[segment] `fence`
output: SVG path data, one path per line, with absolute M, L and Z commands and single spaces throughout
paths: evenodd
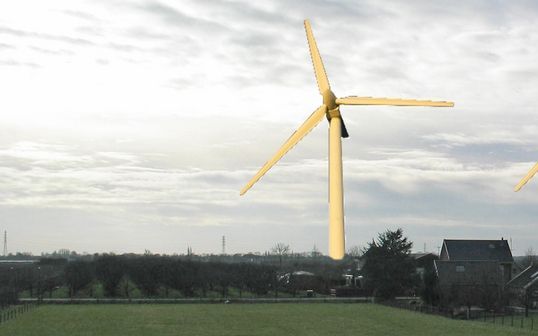
M 0 307 L 0 325 L 7 322 L 8 321 L 14 319 L 23 314 L 33 309 L 38 306 L 37 303 L 25 303 L 17 305 Z
M 435 306 L 429 305 L 420 304 L 420 303 L 415 304 L 411 304 L 407 301 L 381 301 L 380 304 L 401 309 L 404 309 L 417 312 L 426 314 L 437 315 L 453 319 L 457 317 L 452 309 Z
M 200 303 L 209 304 L 236 303 L 245 304 L 268 303 L 368 303 L 373 300 L 369 297 L 323 297 L 319 298 L 217 298 L 213 299 L 209 298 L 171 299 L 152 298 L 142 299 L 106 298 L 97 299 L 91 298 L 84 298 L 64 299 L 54 298 L 50 299 L 46 298 L 41 299 L 29 298 L 23 298 L 19 301 L 23 303 L 58 304 L 202 304 Z
M 467 313 L 467 309 L 457 310 L 449 308 L 445 308 L 417 303 L 418 304 L 410 304 L 409 302 L 389 301 L 384 301 L 379 303 L 388 306 L 428 314 L 437 315 L 453 319 L 458 319 L 497 324 L 498 325 L 518 328 L 532 330 L 538 330 L 538 321 L 537 315 L 531 315 L 526 318 L 523 312 L 518 313 L 513 311 L 502 313 L 491 312 L 481 309 L 475 309 Z
M 516 313 L 512 312 L 507 314 L 500 314 L 492 312 L 483 311 L 481 319 L 483 322 L 497 324 L 504 326 L 517 327 L 517 328 L 533 330 L 538 329 L 537 325 L 535 329 L 535 322 L 534 320 L 536 316 L 532 315 L 527 317 L 522 313 Z

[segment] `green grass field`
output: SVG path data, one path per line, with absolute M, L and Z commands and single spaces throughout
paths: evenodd
M 98 336 L 117 335 L 220 335 L 351 335 L 475 335 L 538 335 L 537 331 L 531 331 L 479 322 L 459 321 L 371 304 L 225 304 L 132 305 L 44 305 L 0 325 L 0 335 L 27 335 L 52 336 L 93 335 Z

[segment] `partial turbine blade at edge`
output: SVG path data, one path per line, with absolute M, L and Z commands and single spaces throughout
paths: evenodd
M 321 105 L 318 109 L 314 111 L 306 121 L 293 133 L 270 160 L 266 162 L 258 172 L 245 186 L 241 191 L 240 195 L 244 194 L 274 165 L 292 148 L 317 125 L 324 118 L 327 111 L 327 105 Z
M 538 171 L 538 163 L 534 165 L 524 178 L 515 186 L 514 191 L 516 192 L 520 190 Z
M 336 104 L 341 105 L 381 105 L 404 106 L 421 106 L 444 107 L 453 107 L 455 103 L 444 101 L 418 100 L 412 99 L 386 98 L 360 97 L 354 96 L 350 96 L 336 99 Z
M 315 75 L 320 93 L 322 96 L 325 91 L 330 90 L 330 86 L 324 66 L 311 28 L 310 23 L 307 19 L 304 22 L 311 58 L 313 64 Z

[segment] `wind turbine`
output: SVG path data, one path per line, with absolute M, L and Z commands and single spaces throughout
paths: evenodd
M 524 178 L 522 178 L 520 182 L 515 186 L 514 191 L 516 192 L 520 190 L 538 171 L 538 163 L 534 165 Z
M 343 258 L 345 251 L 344 220 L 343 183 L 341 137 L 348 138 L 348 133 L 339 110 L 339 105 L 381 105 L 404 106 L 420 106 L 451 107 L 455 105 L 451 102 L 407 99 L 363 97 L 353 96 L 337 98 L 331 90 L 327 76 L 308 20 L 304 20 L 304 24 L 311 57 L 318 86 L 323 102 L 290 137 L 270 160 L 266 162 L 258 172 L 245 186 L 239 194 L 244 195 L 258 180 L 325 117 L 329 120 L 329 254 L 331 258 L 339 260 Z

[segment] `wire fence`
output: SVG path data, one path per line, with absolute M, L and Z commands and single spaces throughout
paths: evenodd
M 21 315 L 34 309 L 39 305 L 36 303 L 23 303 L 18 305 L 4 306 L 0 307 L 0 325 L 5 323 L 10 320 L 14 319 L 21 316 Z
M 482 316 L 480 320 L 487 323 L 491 323 L 506 326 L 514 327 L 523 329 L 534 330 L 538 330 L 538 326 L 535 327 L 535 322 L 537 322 L 534 315 L 530 315 L 529 317 L 525 317 L 525 314 L 521 313 L 513 313 L 513 312 L 501 314 L 492 312 L 483 311 Z M 480 319 L 475 319 L 476 321 Z
M 421 304 L 411 304 L 407 302 L 395 301 L 382 301 L 384 302 L 379 302 L 380 304 L 396 308 L 403 309 L 426 314 L 437 315 L 453 319 L 458 317 L 458 315 L 454 313 L 453 309 L 436 306 Z
M 447 318 L 489 323 L 496 325 L 530 330 L 533 331 L 538 331 L 538 315 L 532 314 L 527 317 L 523 312 L 507 311 L 502 313 L 487 311 L 483 309 L 472 309 L 468 311 L 465 309 L 460 309 L 446 308 L 435 306 L 420 304 L 411 304 L 407 302 L 389 301 L 379 302 L 384 305 L 426 314 L 442 316 Z

